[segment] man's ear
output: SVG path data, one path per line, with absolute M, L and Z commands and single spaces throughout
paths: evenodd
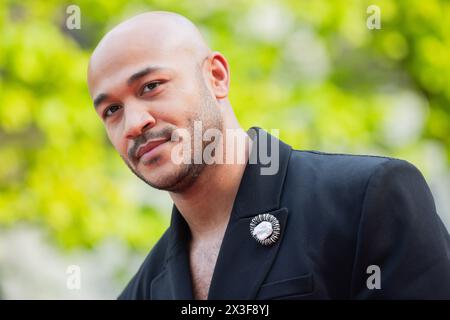
M 228 96 L 230 77 L 229 66 L 227 61 L 225 57 L 221 53 L 217 52 L 213 52 L 209 58 L 210 62 L 209 75 L 211 78 L 211 84 L 212 90 L 216 98 L 219 99 L 225 98 Z

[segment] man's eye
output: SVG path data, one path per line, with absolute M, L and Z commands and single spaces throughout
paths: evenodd
M 104 118 L 106 118 L 110 116 L 122 107 L 119 105 L 113 105 L 109 107 L 105 110 L 103 114 Z
M 142 94 L 152 91 L 156 88 L 162 83 L 160 82 L 152 82 L 150 83 L 145 85 L 142 91 Z

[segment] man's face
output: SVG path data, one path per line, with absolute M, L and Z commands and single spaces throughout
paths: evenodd
M 153 187 L 171 191 L 179 191 L 193 183 L 205 166 L 201 164 L 176 164 L 171 160 L 172 150 L 177 143 L 192 143 L 187 141 L 171 141 L 171 136 L 175 129 L 185 129 L 193 135 L 194 121 L 202 121 L 203 131 L 213 127 L 222 130 L 222 119 L 214 97 L 208 89 L 202 73 L 202 68 L 208 60 L 206 55 L 202 61 L 196 61 L 192 55 L 182 50 L 167 50 L 160 48 L 152 50 L 144 45 L 131 45 L 126 48 L 120 45 L 110 44 L 100 50 L 92 59 L 89 72 L 89 87 L 98 114 L 104 123 L 109 139 L 131 170 L 139 177 Z

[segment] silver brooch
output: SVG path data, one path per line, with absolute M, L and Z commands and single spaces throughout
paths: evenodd
M 250 226 L 250 233 L 257 241 L 263 245 L 268 246 L 273 244 L 279 239 L 280 233 L 280 225 L 278 220 L 273 215 L 269 214 L 260 214 L 254 217 L 251 221 Z

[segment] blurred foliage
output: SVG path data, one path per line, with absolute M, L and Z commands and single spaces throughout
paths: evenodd
M 19 221 L 30 221 L 49 229 L 59 244 L 67 247 L 92 246 L 107 237 L 117 236 L 137 248 L 146 249 L 157 240 L 168 224 L 168 212 L 159 212 L 153 198 L 142 201 L 128 185 L 137 182 L 108 142 L 102 125 L 94 111 L 87 90 L 85 78 L 89 55 L 104 33 L 123 19 L 148 10 L 167 10 L 182 13 L 199 26 L 212 48 L 225 54 L 231 66 L 231 101 L 243 127 L 257 126 L 280 129 L 280 137 L 296 148 L 341 152 L 382 154 L 405 158 L 421 168 L 425 166 L 423 154 L 431 144 L 448 168 L 450 161 L 450 18 L 450 3 L 446 1 L 346 1 L 310 0 L 262 1 L 234 0 L 199 1 L 132 1 L 128 0 L 110 1 L 3 1 L 0 7 L 0 226 L 10 226 Z M 66 9 L 72 3 L 81 8 L 81 30 L 66 29 Z M 366 27 L 367 7 L 373 3 L 381 8 L 381 30 L 370 30 Z

